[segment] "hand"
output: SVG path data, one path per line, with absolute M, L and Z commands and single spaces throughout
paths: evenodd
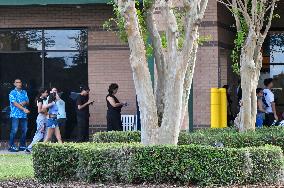
M 93 104 L 94 102 L 94 100 L 90 100 L 89 99 L 88 104 Z
M 278 121 L 278 117 L 275 113 L 274 116 L 274 117 L 276 121 Z
M 29 114 L 31 112 L 27 109 L 25 108 L 23 109 L 24 113 Z
M 20 105 L 23 106 L 27 105 L 27 102 L 25 101 L 23 102 L 21 102 Z

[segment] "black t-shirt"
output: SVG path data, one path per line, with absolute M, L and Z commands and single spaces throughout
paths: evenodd
M 86 106 L 80 110 L 78 109 L 78 105 L 83 105 L 88 102 L 89 99 L 88 96 L 79 95 L 76 102 L 76 107 L 77 115 L 87 117 L 89 117 L 89 105 Z
M 38 104 L 37 105 L 40 103 L 44 104 L 43 103 L 44 99 L 42 98 L 38 98 L 37 102 Z

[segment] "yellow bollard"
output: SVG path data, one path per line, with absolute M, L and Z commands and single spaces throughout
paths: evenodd
M 227 126 L 227 92 L 225 88 L 221 88 L 219 89 L 220 95 L 220 117 L 219 122 L 220 120 L 219 127 L 222 128 L 226 128 Z
M 219 89 L 217 88 L 211 88 L 211 128 L 219 128 L 220 122 L 219 123 L 220 111 L 220 104 Z

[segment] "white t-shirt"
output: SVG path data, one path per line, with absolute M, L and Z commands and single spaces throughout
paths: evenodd
M 267 104 L 263 104 L 266 106 L 266 113 L 273 113 L 272 108 L 272 104 L 270 103 L 274 102 L 274 95 L 271 91 L 270 89 L 264 89 L 263 92 L 266 103 Z
M 56 103 L 58 110 L 57 119 L 66 118 L 65 103 L 61 98 L 60 100 L 56 101 Z

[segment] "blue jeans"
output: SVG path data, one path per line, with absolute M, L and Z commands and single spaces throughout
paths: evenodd
M 262 113 L 257 113 L 256 118 L 256 126 L 257 128 L 261 128 L 263 125 L 264 118 L 264 114 Z
M 21 132 L 20 147 L 26 147 L 26 139 L 27 127 L 28 123 L 27 118 L 11 118 L 12 123 L 12 127 L 11 129 L 9 143 L 10 147 L 13 146 L 15 146 L 15 144 L 14 142 L 16 134 L 18 130 L 19 125 L 21 125 Z

